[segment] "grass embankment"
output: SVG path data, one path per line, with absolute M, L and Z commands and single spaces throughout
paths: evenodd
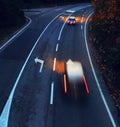
M 111 96 L 114 101 L 115 105 L 117 109 L 117 114 L 120 121 L 120 43 L 119 28 L 115 26 L 114 27 L 114 23 L 112 24 L 103 24 L 105 25 L 98 24 L 94 24 L 93 17 L 94 16 L 92 16 L 89 23 L 89 40 L 92 46 L 93 50 L 94 53 L 93 53 L 96 59 L 97 64 L 100 70 L 101 74 L 103 77 L 107 87 Z M 107 27 L 110 27 L 114 30 L 109 31 L 109 28 Z M 116 26 L 116 23 L 115 24 Z

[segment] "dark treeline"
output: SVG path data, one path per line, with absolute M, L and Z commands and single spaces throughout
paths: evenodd
M 24 13 L 21 11 L 20 10 L 18 6 L 14 3 L 12 2 L 14 1 L 10 2 L 9 0 L 0 0 L 0 28 L 4 28 L 8 27 L 17 26 L 19 24 L 23 24 L 21 23 L 25 22 Z
M 106 82 L 107 87 L 109 90 L 110 94 L 113 99 L 115 103 L 116 108 L 118 112 L 117 112 L 119 120 L 120 120 L 120 0 L 92 0 L 92 3 L 94 11 L 91 22 L 92 26 L 89 33 L 90 37 L 90 39 L 94 47 L 95 51 L 95 54 L 97 51 L 97 57 L 96 57 L 99 67 L 101 71 L 102 76 L 104 77 L 104 81 Z
M 93 16 L 92 26 L 93 30 L 92 30 L 93 32 L 94 44 L 101 55 L 102 57 L 102 68 L 105 72 L 108 78 L 107 77 L 108 82 L 112 83 L 114 87 L 119 87 L 120 89 L 120 71 L 118 71 L 120 67 L 120 28 L 120 7 L 120 1 L 118 0 L 92 0 L 92 3 L 94 11 L 95 12 Z M 105 67 L 107 66 L 108 68 Z

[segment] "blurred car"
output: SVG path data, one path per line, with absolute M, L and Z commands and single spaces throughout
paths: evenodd
M 76 20 L 74 16 L 70 16 L 67 21 L 67 23 L 71 25 L 75 25 L 76 24 Z
M 63 82 L 64 86 L 64 92 L 65 94 L 69 94 L 75 96 L 75 98 L 79 97 L 80 96 L 84 96 L 85 94 L 89 94 L 89 90 L 88 85 L 86 81 L 86 79 L 84 75 L 82 64 L 79 62 L 73 61 L 69 59 L 66 64 L 66 70 L 63 77 L 64 79 L 64 84 Z

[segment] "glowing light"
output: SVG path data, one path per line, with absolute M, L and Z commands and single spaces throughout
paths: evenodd
M 61 74 L 65 72 L 65 66 L 63 61 L 56 61 L 56 72 Z
M 60 16 L 60 20 L 64 22 L 67 22 L 68 17 L 66 16 Z
M 86 91 L 89 95 L 90 92 L 89 91 L 88 84 L 87 84 L 85 76 L 83 74 L 83 79 L 86 89 Z
M 55 69 L 56 65 L 56 58 L 54 58 L 53 70 L 54 72 L 56 68 Z
M 69 81 L 74 82 L 80 82 L 78 81 L 82 80 L 83 72 L 81 63 L 79 62 L 72 61 L 70 58 L 69 61 L 68 59 L 66 66 L 67 64 L 66 68 L 69 80 Z
M 74 16 L 76 21 L 76 23 L 82 23 L 86 21 L 86 18 L 82 16 Z M 64 22 L 69 23 L 68 19 L 70 19 L 68 17 L 64 16 L 65 17 L 61 16 L 60 17 L 59 19 Z
M 81 23 L 85 22 L 86 18 L 85 20 L 85 17 L 76 17 L 76 21 L 79 23 Z
M 65 71 L 65 65 L 64 61 L 58 61 L 55 57 L 54 60 L 49 59 L 51 60 L 49 60 L 49 65 L 50 69 L 51 69 L 56 72 L 60 74 L 63 74 Z
M 64 73 L 64 92 L 67 93 L 67 86 L 66 75 Z

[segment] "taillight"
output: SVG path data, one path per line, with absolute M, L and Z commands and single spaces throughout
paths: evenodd
M 69 21 L 68 19 L 67 23 L 71 22 Z

